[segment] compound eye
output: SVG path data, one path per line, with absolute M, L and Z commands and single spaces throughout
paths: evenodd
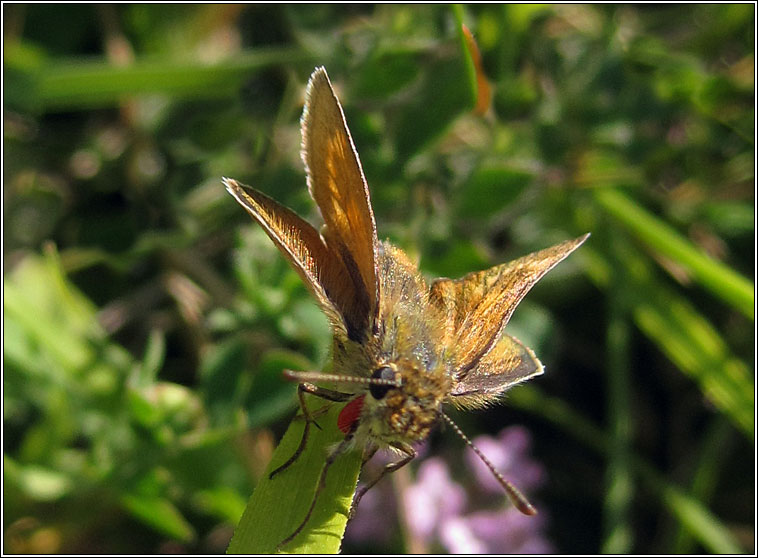
M 380 379 L 394 381 L 396 378 L 395 372 L 390 366 L 382 366 L 374 371 L 372 375 L 372 379 Z M 371 384 L 369 387 L 369 391 L 372 397 L 377 400 L 382 399 L 393 386 L 389 385 L 381 385 Z

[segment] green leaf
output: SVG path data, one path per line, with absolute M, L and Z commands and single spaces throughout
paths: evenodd
M 405 113 L 400 117 L 399 128 L 396 133 L 397 153 L 401 160 L 405 161 L 414 155 L 430 142 L 444 133 L 456 117 L 475 106 L 477 93 L 476 76 L 461 28 L 462 20 L 462 12 L 459 6 L 454 6 L 453 11 L 458 29 L 454 55 L 440 58 L 429 64 L 423 76 L 421 86 L 413 100 L 406 108 Z
M 227 550 L 230 554 L 269 554 L 277 551 L 277 545 L 292 533 L 305 517 L 312 501 L 328 450 L 345 437 L 336 427 L 336 421 L 342 405 L 330 405 L 329 410 L 315 418 L 321 429 L 312 426 L 305 450 L 293 464 L 272 479 L 267 478 L 270 472 L 287 461 L 295 452 L 301 440 L 304 427 L 302 415 L 294 419 L 274 454 L 266 472 L 250 499 Z M 339 551 L 361 464 L 360 452 L 353 451 L 338 457 L 328 471 L 325 487 L 318 496 L 313 513 L 301 533 L 281 551 L 292 553 L 317 554 L 335 553 Z M 324 406 L 324 402 L 310 397 L 309 407 L 316 415 Z
M 532 174 L 524 171 L 501 167 L 483 167 L 476 170 L 467 180 L 459 191 L 455 214 L 465 218 L 480 219 L 492 216 L 516 200 L 519 196 L 530 184 L 532 180 Z
M 238 492 L 228 487 L 215 487 L 205 490 L 199 490 L 193 499 L 194 504 L 205 513 L 212 514 L 225 520 L 231 522 L 235 522 L 239 520 L 245 508 L 245 502 Z
M 18 477 L 17 481 L 22 490 L 31 498 L 37 501 L 55 501 L 71 493 L 72 489 L 76 485 L 68 475 L 42 466 L 32 465 L 17 465 Z
M 157 496 L 128 493 L 121 496 L 121 504 L 133 515 L 141 521 L 167 536 L 182 542 L 191 542 L 195 537 L 195 533 L 192 527 L 174 505 L 167 499 Z
M 248 412 L 248 425 L 253 426 L 262 425 L 283 417 L 296 406 L 295 387 L 291 382 L 285 381 L 281 372 L 286 369 L 299 370 L 315 370 L 314 365 L 305 357 L 295 352 L 284 349 L 270 349 L 263 354 L 254 376 L 253 384 L 244 405 Z
M 4 281 L 3 309 L 5 317 L 19 324 L 28 338 L 33 340 L 57 363 L 67 372 L 75 374 L 90 366 L 94 358 L 94 349 L 88 341 L 89 336 L 102 336 L 96 321 L 94 308 L 90 302 L 68 282 L 61 269 L 57 255 L 51 251 L 46 258 L 31 256 L 24 259 Z
M 475 269 L 481 269 L 487 266 L 489 262 L 477 249 L 472 243 L 454 238 L 440 245 L 438 253 L 432 252 L 424 261 L 424 268 L 427 273 L 436 277 L 445 277 L 458 278 Z
M 391 95 L 414 80 L 417 76 L 420 68 L 418 50 L 401 49 L 378 51 L 371 56 L 361 67 L 360 72 L 354 85 L 353 98 L 379 99 L 384 100 Z
M 164 363 L 166 348 L 165 334 L 160 330 L 152 330 L 149 335 L 147 345 L 144 352 L 144 356 L 142 361 L 138 367 L 137 372 L 134 376 L 135 383 L 135 387 L 140 388 L 146 388 L 154 383 Z
M 251 374 L 246 369 L 246 351 L 244 340 L 239 337 L 233 337 L 209 348 L 200 365 L 200 383 L 206 406 L 214 424 L 227 424 L 233 421 L 234 414 L 249 393 L 252 382 Z

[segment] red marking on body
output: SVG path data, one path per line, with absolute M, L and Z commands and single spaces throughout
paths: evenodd
M 365 395 L 362 395 L 347 403 L 340 413 L 338 417 L 337 425 L 340 431 L 347 434 L 358 420 L 360 416 L 364 403 Z

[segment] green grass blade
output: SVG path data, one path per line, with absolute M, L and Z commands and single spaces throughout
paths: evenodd
M 293 532 L 304 518 L 311 503 L 329 448 L 343 439 L 344 435 L 336 428 L 336 419 L 343 405 L 332 405 L 328 412 L 315 418 L 323 430 L 312 427 L 306 448 L 296 462 L 272 479 L 268 478 L 268 473 L 285 462 L 293 455 L 301 440 L 304 424 L 301 415 L 293 420 L 274 454 L 267 470 L 250 499 L 227 550 L 231 554 L 268 554 L 276 552 L 278 544 Z M 281 551 L 289 553 L 322 554 L 338 553 L 340 547 L 361 464 L 360 452 L 354 451 L 340 456 L 330 468 L 326 480 L 326 486 L 319 496 L 312 516 L 301 533 Z M 310 409 L 317 409 L 323 406 L 323 401 L 316 400 Z
M 618 190 L 610 188 L 598 188 L 595 192 L 595 198 L 601 207 L 629 229 L 641 240 L 662 255 L 685 267 L 695 280 L 748 317 L 754 320 L 754 285 L 749 281 L 728 267 L 710 258 L 684 238 L 672 228 L 648 212 Z
M 215 64 L 203 64 L 192 61 L 172 62 L 164 59 L 156 60 L 143 59 L 126 66 L 115 66 L 105 61 L 56 60 L 43 63 L 37 68 L 28 66 L 20 68 L 22 60 L 16 65 L 16 73 L 11 77 L 17 81 L 27 80 L 34 85 L 27 88 L 27 97 L 18 100 L 26 107 L 44 111 L 48 110 L 110 106 L 117 104 L 129 96 L 141 94 L 163 94 L 178 98 L 195 98 L 199 97 L 216 98 L 236 95 L 245 80 L 262 68 L 276 64 L 297 62 L 309 56 L 299 49 L 287 48 L 271 48 L 247 52 Z
M 721 520 L 710 512 L 702 503 L 692 498 L 678 487 L 670 483 L 657 471 L 645 461 L 635 456 L 630 456 L 630 467 L 653 492 L 693 538 L 711 552 L 737 554 L 744 551 Z M 559 398 L 545 396 L 535 385 L 526 385 L 513 390 L 509 396 L 509 404 L 537 414 L 602 455 L 610 453 L 611 443 L 610 437 L 592 422 L 577 412 Z
M 751 439 L 754 431 L 754 387 L 752 375 L 746 365 L 733 355 L 716 328 L 687 300 L 665 285 L 654 280 L 651 268 L 646 259 L 639 254 L 632 245 L 627 245 L 622 263 L 628 287 L 626 293 L 636 325 L 685 373 L 697 382 L 703 394 Z M 608 264 L 590 247 L 586 247 L 581 255 L 591 262 L 587 268 L 592 278 L 605 288 L 612 277 Z
M 476 71 L 472 55 L 470 51 L 463 31 L 464 19 L 464 10 L 462 5 L 455 4 L 450 7 L 456 23 L 456 32 L 461 52 L 463 67 L 465 70 L 465 81 L 468 91 L 468 107 L 473 107 L 476 103 L 478 93 L 478 89 Z
M 699 501 L 693 498 L 677 487 L 666 482 L 651 468 L 642 463 L 639 469 L 649 484 L 655 487 L 662 499 L 664 504 L 695 539 L 706 547 L 710 552 L 722 554 L 738 554 L 744 552 L 724 524 L 717 518 Z
M 601 552 L 613 554 L 623 554 L 631 552 L 633 541 L 633 530 L 629 520 L 630 511 L 635 491 L 630 459 L 631 451 L 632 425 L 633 423 L 630 398 L 631 392 L 630 348 L 631 326 L 628 311 L 623 302 L 624 282 L 616 279 L 609 290 L 610 310 L 608 326 L 606 334 L 607 342 L 606 360 L 608 364 L 608 402 L 607 409 L 609 420 L 610 448 L 606 473 L 607 490 L 605 495 L 604 512 L 605 532 Z
M 717 485 L 717 480 L 724 467 L 724 457 L 730 453 L 735 440 L 734 432 L 728 421 L 721 417 L 708 427 L 703 438 L 702 448 L 697 463 L 689 493 L 690 497 L 702 502 L 710 502 Z M 693 546 L 693 537 L 681 523 L 672 542 L 670 554 L 690 554 L 696 550 Z

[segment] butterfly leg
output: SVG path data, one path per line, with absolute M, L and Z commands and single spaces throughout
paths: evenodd
M 349 448 L 354 436 L 355 429 L 352 429 L 346 436 L 328 455 L 321 473 L 318 484 L 309 508 L 304 518 L 292 534 L 291 534 L 277 545 L 277 551 L 290 542 L 300 533 L 307 523 L 310 518 L 315 507 L 316 502 L 321 491 L 325 488 L 327 472 L 336 459 Z
M 304 394 L 308 393 L 327 400 L 337 402 L 343 402 L 348 400 L 352 395 L 324 388 L 308 383 L 302 383 L 298 385 L 298 397 L 301 410 L 305 421 L 305 425 L 302 437 L 299 445 L 294 454 L 282 465 L 277 468 L 269 474 L 269 480 L 286 469 L 295 462 L 304 450 L 308 439 L 311 424 L 316 424 L 314 419 L 307 407 L 305 401 Z
M 406 455 L 399 460 L 399 461 L 386 465 L 377 477 L 357 490 L 353 499 L 349 515 L 349 518 L 352 518 L 360 501 L 367 491 L 380 481 L 386 474 L 394 472 L 406 465 L 418 455 L 413 447 L 407 444 L 399 443 L 394 443 L 391 445 Z
M 362 470 L 366 463 L 374 456 L 378 449 L 378 446 L 369 443 L 363 453 L 362 459 L 361 470 Z

